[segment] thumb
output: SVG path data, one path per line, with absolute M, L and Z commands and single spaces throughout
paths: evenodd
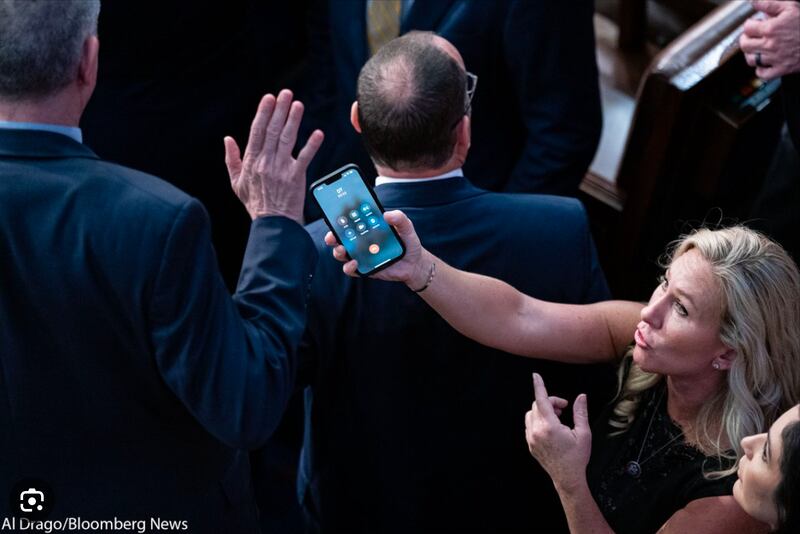
M 400 210 L 394 210 L 392 211 L 388 211 L 384 214 L 384 218 L 390 225 L 394 226 L 403 241 L 408 243 L 407 238 L 415 238 L 417 237 L 414 230 L 413 224 L 409 218 Z
M 235 181 L 240 176 L 242 164 L 240 150 L 237 144 L 233 138 L 229 136 L 224 137 L 225 157 L 225 162 L 231 182 Z
M 573 403 L 573 420 L 576 433 L 586 435 L 586 434 L 591 435 L 590 425 L 588 419 L 588 403 L 586 394 L 580 394 Z
M 752 3 L 754 9 L 760 12 L 766 13 L 768 15 L 773 16 L 777 16 L 782 12 L 785 2 L 777 0 L 754 0 Z

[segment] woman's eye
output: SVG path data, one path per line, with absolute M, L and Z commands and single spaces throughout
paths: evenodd
M 763 445 L 761 457 L 762 455 L 762 461 L 767 462 L 767 443 L 765 439 L 764 447 Z
M 663 290 L 665 290 L 668 288 L 669 284 L 667 279 L 666 276 L 662 275 L 660 276 L 659 276 L 658 280 Z
M 687 309 L 680 303 L 681 302 L 676 300 L 674 303 L 674 306 L 678 314 L 683 317 L 688 316 L 688 313 Z

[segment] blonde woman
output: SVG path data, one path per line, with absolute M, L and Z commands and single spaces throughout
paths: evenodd
M 452 269 L 422 247 L 409 219 L 400 211 L 385 213 L 385 219 L 396 228 L 407 247 L 407 257 L 374 277 L 405 282 L 458 331 L 477 341 L 513 354 L 576 363 L 620 362 L 620 393 L 592 430 L 587 422 L 587 396 L 581 395 L 573 402 L 574 429 L 560 423 L 558 416 L 568 401 L 548 397 L 542 377 L 534 376 L 536 401 L 526 416 L 526 436 L 531 452 L 552 477 L 573 533 L 716 532 L 759 532 L 767 528 L 746 515 L 731 497 L 737 458 L 742 455 L 741 438 L 764 431 L 784 411 L 798 402 L 800 362 L 800 276 L 794 263 L 778 245 L 745 227 L 699 231 L 681 240 L 673 250 L 665 275 L 646 306 L 635 302 L 613 301 L 588 305 L 561 305 L 536 300 L 495 279 Z M 329 233 L 326 239 L 346 274 L 353 276 L 357 265 Z

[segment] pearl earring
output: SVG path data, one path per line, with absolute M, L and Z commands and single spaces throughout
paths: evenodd
M 720 369 L 720 365 L 719 362 L 715 361 L 712 363 L 712 367 L 716 370 L 718 370 Z

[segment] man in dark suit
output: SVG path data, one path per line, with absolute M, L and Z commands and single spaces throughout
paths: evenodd
M 599 373 L 511 356 L 470 341 L 452 329 L 416 295 L 400 284 L 346 277 L 322 241 L 328 229 L 321 220 L 306 227 L 322 254 L 312 287 L 308 328 L 301 347 L 304 381 L 308 381 L 306 432 L 298 490 L 311 526 L 325 532 L 458 532 L 553 531 L 565 526 L 558 501 L 546 474 L 529 457 L 523 434 L 523 414 L 529 408 L 531 371 L 536 370 L 559 384 L 557 393 L 568 398 L 590 382 L 598 389 Z M 358 99 L 352 109 L 352 125 L 360 132 L 380 174 L 375 191 L 385 209 L 402 208 L 410 217 L 424 243 L 438 256 L 460 268 L 504 279 L 526 293 L 552 301 L 583 303 L 610 297 L 597 261 L 584 210 L 577 200 L 554 196 L 492 193 L 473 186 L 462 171 L 470 145 L 470 97 L 463 60 L 448 41 L 429 33 L 412 32 L 389 43 L 368 62 L 359 76 Z
M 468 69 L 480 78 L 480 89 L 474 100 L 472 149 L 464 170 L 475 186 L 494 191 L 575 195 L 600 140 L 601 114 L 593 28 L 593 2 L 589 0 L 565 1 L 557 0 L 502 0 L 482 1 L 460 0 L 364 0 L 343 2 L 327 0 L 318 9 L 328 9 L 327 16 L 318 17 L 326 23 L 315 29 L 311 47 L 310 94 L 302 99 L 308 103 L 308 126 L 321 128 L 338 141 L 325 147 L 310 168 L 309 179 L 317 178 L 345 164 L 355 161 L 371 181 L 374 168 L 357 135 L 347 125 L 350 106 L 355 98 L 358 72 L 383 39 L 414 30 L 433 31 L 453 43 L 463 56 Z M 317 215 L 316 208 L 307 203 L 307 215 Z M 396 11 L 387 15 L 393 3 Z
M 27 0 L 0 0 L 0 348 L 0 457 L 0 516 L 42 519 L 80 518 L 85 521 L 141 520 L 152 529 L 151 519 L 170 520 L 190 532 L 258 532 L 246 450 L 263 443 L 277 424 L 294 383 L 296 348 L 304 328 L 307 291 L 317 254 L 299 222 L 302 214 L 306 166 L 322 140 L 317 132 L 295 160 L 290 155 L 303 110 L 288 91 L 263 97 L 243 160 L 233 139 L 226 139 L 226 157 L 232 186 L 253 220 L 238 290 L 231 299 L 216 267 L 207 215 L 200 203 L 158 178 L 102 161 L 82 143 L 78 122 L 96 83 L 99 43 L 96 36 L 98 1 L 31 2 Z

